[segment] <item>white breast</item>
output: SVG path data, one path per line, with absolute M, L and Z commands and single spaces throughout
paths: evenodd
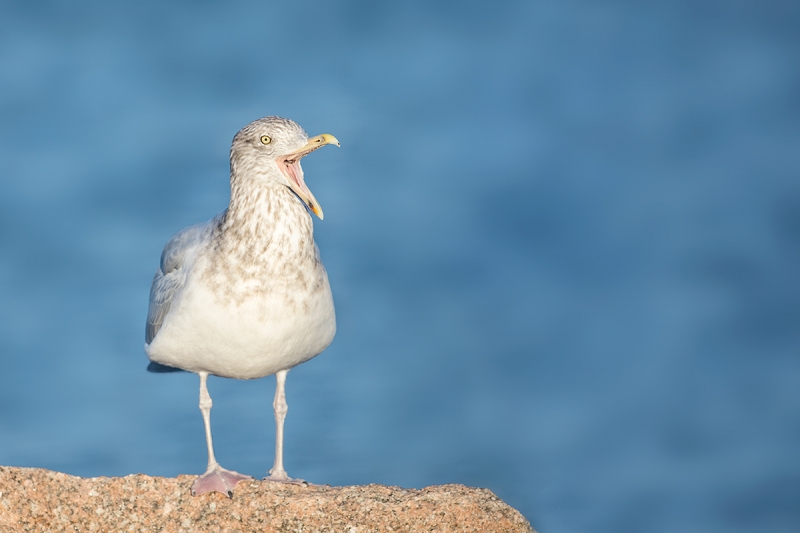
M 220 376 L 244 379 L 259 378 L 301 364 L 322 352 L 332 341 L 336 330 L 334 306 L 326 275 L 323 290 L 302 296 L 301 302 L 288 300 L 281 295 L 272 294 L 248 299 L 238 304 L 225 304 L 203 284 L 189 282 L 167 317 L 159 333 L 146 350 L 150 359 L 159 363 L 195 372 L 204 371 Z

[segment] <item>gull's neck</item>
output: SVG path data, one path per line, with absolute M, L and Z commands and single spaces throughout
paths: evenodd
M 231 197 L 226 216 L 226 230 L 262 238 L 274 236 L 276 232 L 290 231 L 294 234 L 313 240 L 313 224 L 310 216 L 304 205 L 288 187 L 271 179 L 267 176 L 252 169 L 248 172 L 241 172 L 236 166 L 232 166 L 231 179 Z

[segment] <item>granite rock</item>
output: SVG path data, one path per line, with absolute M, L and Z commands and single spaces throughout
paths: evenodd
M 530 525 L 522 515 L 499 499 L 489 490 L 456 485 L 432 486 L 418 490 L 378 485 L 338 487 L 286 485 L 257 480 L 239 483 L 232 498 L 216 493 L 193 497 L 189 490 L 194 476 L 181 475 L 174 479 L 135 474 L 120 478 L 82 478 L 43 469 L 0 467 L 0 531 L 73 532 L 242 532 L 336 532 L 351 533 L 384 532 L 533 532 Z

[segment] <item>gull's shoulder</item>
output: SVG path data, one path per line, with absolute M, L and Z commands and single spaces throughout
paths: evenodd
M 163 249 L 159 266 L 162 274 L 167 274 L 183 267 L 193 253 L 212 240 L 224 220 L 226 212 L 224 211 L 207 222 L 196 224 L 183 229 L 171 237 Z
M 224 220 L 226 212 L 224 211 L 211 220 L 185 228 L 174 235 L 166 244 L 162 252 L 159 267 L 154 277 L 151 288 L 148 315 L 146 327 L 146 343 L 149 344 L 154 339 L 171 307 L 173 300 L 185 285 L 188 275 L 197 253 L 212 241 Z

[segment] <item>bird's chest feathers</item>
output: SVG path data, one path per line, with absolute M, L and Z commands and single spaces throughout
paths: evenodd
M 246 213 L 228 213 L 211 242 L 212 253 L 207 254 L 207 264 L 201 266 L 204 284 L 209 288 L 218 304 L 225 305 L 285 306 L 293 308 L 308 308 L 315 295 L 327 287 L 327 277 L 313 240 L 313 228 L 310 218 L 302 206 L 283 206 L 272 204 L 270 209 L 252 210 Z

